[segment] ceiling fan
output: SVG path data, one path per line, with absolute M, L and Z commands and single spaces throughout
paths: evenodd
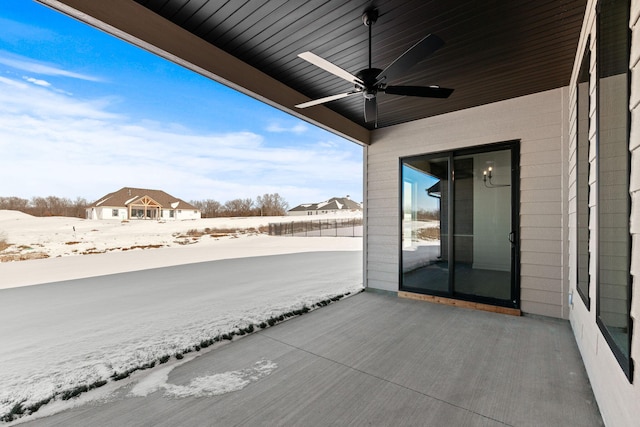
M 454 90 L 435 86 L 393 86 L 386 83 L 400 76 L 416 64 L 432 54 L 445 44 L 438 36 L 431 34 L 427 35 L 402 54 L 384 69 L 372 68 L 371 61 L 372 27 L 379 17 L 378 9 L 368 8 L 362 16 L 362 21 L 369 29 L 369 67 L 353 74 L 309 51 L 301 53 L 298 56 L 310 63 L 353 84 L 355 89 L 347 92 L 306 102 L 296 105 L 297 108 L 305 108 L 336 100 L 357 94 L 362 94 L 364 99 L 364 118 L 366 123 L 375 122 L 377 127 L 377 93 L 382 92 L 387 94 L 407 96 L 437 98 L 448 98 Z

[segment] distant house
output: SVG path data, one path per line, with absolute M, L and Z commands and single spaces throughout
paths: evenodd
M 86 219 L 119 220 L 152 219 L 157 220 L 161 219 L 168 220 L 201 219 L 201 212 L 194 206 L 161 190 L 154 190 L 125 187 L 117 191 L 105 195 L 86 208 Z
M 362 204 L 353 201 L 347 196 L 343 198 L 337 198 L 335 197 L 323 202 L 318 203 L 302 204 L 290 209 L 286 215 L 295 216 L 317 215 L 351 211 L 362 211 Z

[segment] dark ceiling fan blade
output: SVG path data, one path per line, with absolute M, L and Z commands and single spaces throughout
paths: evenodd
M 388 86 L 383 90 L 386 94 L 421 97 L 438 98 L 448 98 L 455 89 L 443 88 L 436 86 Z
M 308 51 L 298 54 L 298 57 L 305 60 L 310 63 L 324 70 L 352 83 L 357 83 L 361 85 L 363 84 L 362 80 L 336 65 L 326 60 L 311 52 Z
M 376 84 L 383 82 L 389 82 L 402 75 L 413 66 L 422 60 L 425 59 L 444 45 L 444 41 L 434 34 L 429 34 L 419 41 L 400 56 L 376 76 Z
M 295 105 L 296 108 L 305 108 L 321 104 L 346 97 L 361 92 L 357 91 L 352 91 L 350 92 L 344 93 L 330 96 L 318 99 Z
M 377 100 L 375 97 L 370 99 L 364 98 L 364 117 L 366 123 L 377 122 Z

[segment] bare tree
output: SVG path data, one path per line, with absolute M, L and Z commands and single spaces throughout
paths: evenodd
M 207 199 L 205 200 L 195 200 L 189 201 L 192 205 L 201 211 L 203 218 L 212 218 L 222 216 L 223 211 L 223 207 L 221 203 L 215 200 L 211 199 Z
M 47 208 L 47 215 L 52 216 L 67 216 L 73 205 L 70 199 L 57 197 L 58 196 L 49 196 L 46 198 Z
M 0 209 L 17 210 L 35 216 L 63 216 L 85 218 L 85 209 L 88 204 L 87 200 L 79 197 L 74 201 L 67 198 L 62 198 L 55 196 L 49 196 L 47 197 L 34 197 L 30 200 L 13 197 L 0 197 Z
M 49 213 L 48 203 L 46 198 L 42 197 L 34 196 L 30 201 L 29 206 L 27 212 L 32 215 L 40 217 L 45 216 L 51 216 L 50 211 Z
M 25 212 L 29 204 L 29 199 L 24 199 L 17 197 L 0 197 L 0 209 L 5 210 L 13 210 Z
M 226 202 L 224 206 L 224 215 L 232 217 L 235 216 L 251 216 L 254 212 L 254 202 L 250 197 L 245 199 L 237 199 L 231 200 Z
M 77 197 L 73 204 L 72 208 L 68 214 L 70 216 L 81 218 L 86 218 L 86 209 L 89 204 L 87 200 L 81 197 Z
M 285 215 L 287 210 L 289 206 L 288 202 L 277 193 L 271 194 L 265 194 L 262 196 L 258 196 L 256 200 L 256 205 L 260 212 L 259 214 L 265 216 L 280 216 Z

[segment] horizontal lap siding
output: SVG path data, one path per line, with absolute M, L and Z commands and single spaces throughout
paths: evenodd
M 564 136 L 562 105 L 566 90 L 554 90 L 381 129 L 374 132 L 371 145 L 367 148 L 367 192 L 366 197 L 367 233 L 367 287 L 392 291 L 399 291 L 399 263 L 400 227 L 399 222 L 400 158 L 410 156 L 519 139 L 521 143 L 521 201 L 521 267 L 522 310 L 527 312 L 558 317 L 562 317 L 566 298 L 563 279 L 564 262 L 562 257 L 563 237 L 563 203 L 562 176 L 564 172 L 562 143 Z

